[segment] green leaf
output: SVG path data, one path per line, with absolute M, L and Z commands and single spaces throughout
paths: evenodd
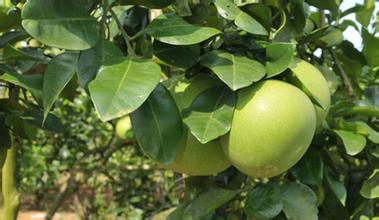
M 185 123 L 190 129 L 191 133 L 202 143 L 204 144 L 221 136 L 227 133 L 230 129 L 235 105 L 236 99 L 235 94 L 227 88 L 221 87 L 213 87 L 208 89 L 203 92 L 198 96 L 196 98 L 188 109 L 183 110 L 183 119 Z
M 315 194 L 310 188 L 305 185 L 299 183 L 291 182 L 282 186 L 282 192 L 283 210 L 289 220 L 318 220 L 317 197 Z
M 353 156 L 359 153 L 363 150 L 366 145 L 366 138 L 363 136 L 359 134 L 354 133 L 349 131 L 341 130 L 334 130 L 335 133 L 341 138 L 346 150 L 347 154 Z
M 363 28 L 362 29 L 362 35 L 364 48 L 363 49 L 363 53 L 366 58 L 367 62 L 368 62 L 369 66 L 374 67 L 379 66 L 379 50 L 376 49 L 379 48 L 379 38 L 369 33 L 367 29 Z
M 81 86 L 86 89 L 88 88 L 88 84 L 95 78 L 101 66 L 105 64 L 107 61 L 123 56 L 122 51 L 112 43 L 106 40 L 100 40 L 94 47 L 87 50 L 81 52 L 79 56 L 77 70 L 78 79 Z
M 260 63 L 254 60 L 241 56 L 236 56 L 226 52 L 214 51 L 210 53 L 205 55 L 201 59 L 201 64 L 209 68 L 224 82 L 234 91 L 239 89 L 250 85 L 254 82 L 256 82 L 263 78 L 265 74 L 265 67 Z
M 42 91 L 43 79 L 43 75 L 20 75 L 22 74 L 8 72 L 1 75 L 0 74 L 0 79 L 14 84 L 23 88 L 31 92 L 35 98 L 36 98 L 39 103 L 42 103 Z
M 264 184 L 266 185 L 261 185 L 253 189 L 248 195 L 245 204 L 244 210 L 247 215 L 253 217 L 257 219 L 270 219 L 276 216 L 282 211 L 283 205 L 281 198 L 281 192 L 279 186 L 272 184 Z
M 199 59 L 200 53 L 200 49 L 199 45 L 179 46 L 167 44 L 163 43 L 159 41 L 154 41 L 153 45 L 154 55 L 158 57 L 159 59 L 168 64 L 178 67 L 187 68 L 193 66 Z
M 266 68 L 267 74 L 269 78 L 278 75 L 287 69 L 294 61 L 294 45 L 289 43 L 271 43 L 273 44 L 269 44 L 266 48 L 266 53 L 267 59 Z
M 236 191 L 229 190 L 217 187 L 215 187 L 202 192 L 188 205 L 184 211 L 183 215 L 183 219 L 200 219 L 213 211 L 229 201 L 237 195 Z
M 303 157 L 291 170 L 293 175 L 301 182 L 306 184 L 315 185 L 319 185 L 322 181 L 323 177 L 323 173 L 324 167 L 320 152 L 320 151 L 313 148 L 309 148 L 307 152 Z
M 374 199 L 379 198 L 379 169 L 375 169 L 377 170 L 374 170 L 371 176 L 364 182 L 360 191 L 360 194 L 364 197 L 368 199 Z
M 325 34 L 325 35 L 317 39 L 317 41 L 321 41 L 322 42 L 321 44 L 326 47 L 330 47 L 335 46 L 343 42 L 343 38 L 344 39 L 342 31 L 339 29 L 329 29 Z
M 12 44 L 18 41 L 24 40 L 25 39 L 29 36 L 26 32 L 22 31 L 11 31 L 13 32 L 9 32 L 3 33 L 0 37 L 0 48 L 1 48 L 8 44 Z
M 375 9 L 375 1 L 373 0 L 365 0 L 364 2 L 364 6 L 355 14 L 356 16 L 357 21 L 364 26 L 367 27 L 370 23 L 371 18 L 373 17 L 373 13 Z
M 207 39 L 216 35 L 220 34 L 220 31 L 214 28 L 206 27 L 195 26 L 188 23 L 182 18 L 172 13 L 163 14 L 155 18 L 147 27 L 144 31 L 156 39 L 160 41 L 168 44 L 177 45 L 190 45 L 199 43 Z
M 66 52 L 55 57 L 50 61 L 46 69 L 44 74 L 43 85 L 43 98 L 44 118 L 46 119 L 48 113 L 64 88 L 72 78 L 76 70 L 76 63 L 78 58 L 78 54 L 74 53 Z
M 327 9 L 332 11 L 333 12 L 337 12 L 338 10 L 338 3 L 337 5 L 336 0 L 322 0 L 324 1 L 317 0 L 305 0 L 307 3 L 320 9 Z
M 379 132 L 370 127 L 366 122 L 362 121 L 346 121 L 342 119 L 338 119 L 336 124 L 339 129 L 347 130 L 351 131 L 355 133 L 361 134 L 367 136 L 368 139 L 374 143 L 379 144 Z
M 329 186 L 332 191 L 335 195 L 338 200 L 339 200 L 344 207 L 346 204 L 347 193 L 346 188 L 343 182 L 339 181 L 329 174 L 329 172 L 325 172 L 326 174 L 326 179 Z
M 20 117 L 22 119 L 28 123 L 37 127 L 44 130 L 52 132 L 58 133 L 63 131 L 63 126 L 60 121 L 58 117 L 57 117 L 53 114 L 50 113 L 45 117 L 43 112 L 38 110 L 31 110 L 22 114 Z
M 180 114 L 174 100 L 167 89 L 163 85 L 159 84 L 144 103 L 136 111 L 131 114 L 131 121 L 136 138 L 143 151 L 153 159 L 162 163 L 168 164 L 174 160 L 182 143 L 183 133 L 183 127 Z
M 364 128 L 368 135 L 368 139 L 374 143 L 377 144 L 379 144 L 379 132 L 370 127 L 366 122 L 362 121 L 357 121 L 356 123 L 360 126 Z
M 6 60 L 27 60 L 38 61 L 42 61 L 44 57 L 43 53 L 41 51 L 31 50 L 28 51 L 24 50 L 18 49 L 9 44 L 8 44 L 4 46 L 3 51 L 3 59 Z
M 215 0 L 214 3 L 216 7 L 219 14 L 224 18 L 228 20 L 232 20 L 233 21 L 238 16 L 241 11 L 237 6 L 230 1 L 226 0 Z
M 174 0 L 118 0 L 119 4 L 124 5 L 141 5 L 150 8 L 158 8 L 156 9 L 164 8 L 174 3 L 176 1 Z
M 146 60 L 138 60 L 128 57 L 120 57 L 118 58 L 114 58 L 101 67 L 96 77 L 89 85 L 89 91 L 93 102 L 101 120 L 106 121 L 120 117 L 136 110 L 148 97 L 155 87 L 159 82 L 161 71 L 159 65 Z
M 0 11 L 0 32 L 3 32 L 11 29 L 16 27 L 20 24 L 21 20 L 21 18 L 20 14 L 18 10 L 10 10 L 8 13 L 4 13 Z
M 29 0 L 24 6 L 22 12 L 22 24 L 25 30 L 32 36 L 43 43 L 50 46 L 73 50 L 82 50 L 87 49 L 94 45 L 98 41 L 99 37 L 97 29 L 97 23 L 95 19 L 91 17 L 80 0 L 67 0 L 63 1 L 59 0 Z
M 257 21 L 252 17 L 246 13 L 244 12 L 240 12 L 234 21 L 237 26 L 243 30 L 249 33 L 259 35 L 268 35 L 268 33 L 266 29 Z

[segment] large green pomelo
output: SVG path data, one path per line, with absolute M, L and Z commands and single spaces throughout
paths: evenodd
M 319 127 L 325 119 L 329 110 L 330 106 L 330 93 L 327 81 L 322 74 L 316 67 L 309 63 L 303 60 L 298 59 L 295 67 L 291 69 L 294 74 L 299 78 L 307 89 L 318 99 L 320 103 L 325 109 L 325 110 L 315 105 L 317 120 L 316 127 Z
M 180 149 L 176 158 L 171 164 L 162 166 L 177 172 L 195 176 L 199 176 L 212 175 L 222 171 L 229 167 L 231 165 L 225 156 L 221 146 L 218 140 L 212 141 L 206 144 L 201 144 L 188 130 L 186 133 L 187 137 Z M 212 78 L 204 76 L 197 76 L 191 80 L 187 80 L 182 77 L 173 79 L 166 85 L 172 94 L 180 110 L 190 107 L 190 106 L 193 101 L 200 93 L 214 85 L 214 81 Z
M 225 153 L 234 166 L 242 172 L 252 177 L 270 177 L 275 176 L 289 169 L 303 156 L 311 142 L 315 131 L 316 123 L 316 114 L 312 103 L 305 93 L 293 85 L 277 80 L 266 80 L 250 87 L 240 90 L 237 94 L 237 103 L 230 133 L 222 139 L 222 142 Z
M 125 116 L 117 121 L 116 126 L 116 136 L 120 139 L 124 140 L 128 138 L 129 137 L 128 132 L 131 131 L 132 126 L 131 123 L 130 118 L 129 116 Z

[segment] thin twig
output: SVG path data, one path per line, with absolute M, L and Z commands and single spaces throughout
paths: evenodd
M 334 60 L 341 76 L 343 80 L 343 82 L 347 89 L 349 95 L 352 96 L 354 95 L 354 90 L 352 86 L 352 84 L 347 74 L 341 65 L 340 60 L 339 61 L 338 57 L 333 50 L 330 50 L 330 54 L 331 53 Z

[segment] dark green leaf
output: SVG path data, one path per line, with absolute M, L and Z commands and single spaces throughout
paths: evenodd
M 140 5 L 145 6 L 149 8 L 164 8 L 170 5 L 176 1 L 174 0 L 118 0 L 118 2 L 122 5 Z
M 363 185 L 360 191 L 360 194 L 364 197 L 368 199 L 374 199 L 379 198 L 379 171 L 377 168 L 372 174 L 363 184 Z
M 362 35 L 364 48 L 363 49 L 363 53 L 365 56 L 368 63 L 371 67 L 374 67 L 379 66 L 379 50 L 376 49 L 379 48 L 379 38 L 371 34 L 364 28 L 362 28 Z
M 198 61 L 200 54 L 200 49 L 199 45 L 179 46 L 167 44 L 158 41 L 154 41 L 153 45 L 154 55 L 158 57 L 159 59 L 168 64 L 178 67 L 187 68 L 193 66 Z
M 309 148 L 307 152 L 304 156 L 292 169 L 292 174 L 301 182 L 307 184 L 314 185 L 318 185 L 322 182 L 323 176 L 323 172 L 324 168 L 323 163 L 321 156 L 320 151 L 313 148 Z
M 344 183 L 340 181 L 339 181 L 329 174 L 329 172 L 326 172 L 326 179 L 329 186 L 332 191 L 336 197 L 341 203 L 341 204 L 345 206 L 347 195 L 346 189 Z
M 364 3 L 363 7 L 361 7 L 359 11 L 356 12 L 356 18 L 359 23 L 367 27 L 370 23 L 372 16 L 373 18 L 373 13 L 375 9 L 375 0 L 365 0 Z
M 44 118 L 46 118 L 50 110 L 64 88 L 72 78 L 76 70 L 76 65 L 78 57 L 77 53 L 66 52 L 57 56 L 50 61 L 46 69 L 44 74 L 43 85 L 43 98 Z
M 3 148 L 7 149 L 11 147 L 11 137 L 9 129 L 5 126 L 5 119 L 2 117 L 0 117 L 0 150 L 5 149 Z
M 22 31 L 14 31 L 10 32 L 7 32 L 0 36 L 0 48 L 4 47 L 7 44 L 12 44 L 18 41 L 26 39 L 29 35 L 26 32 Z
M 347 154 L 353 156 L 359 153 L 363 150 L 366 145 L 366 138 L 363 136 L 359 134 L 354 133 L 349 131 L 341 130 L 334 130 L 335 133 L 341 138 L 346 150 Z
M 29 0 L 24 6 L 22 12 L 22 25 L 29 34 L 41 42 L 50 46 L 73 50 L 80 50 L 87 49 L 94 45 L 98 41 L 99 37 L 97 29 L 97 23 L 95 19 L 91 17 L 80 0 L 67 0 L 63 1 L 59 0 Z
M 332 11 L 333 12 L 337 12 L 338 10 L 338 6 L 336 2 L 336 0 L 321 0 L 323 1 L 317 0 L 305 0 L 307 3 L 320 9 L 328 9 Z
M 261 185 L 255 188 L 248 194 L 244 209 L 246 214 L 249 216 L 254 217 L 258 219 L 270 219 L 278 215 L 282 211 L 283 205 L 281 198 L 281 192 L 279 186 L 274 184 L 264 184 L 266 185 Z
M 326 47 L 330 47 L 335 46 L 339 44 L 343 41 L 343 34 L 341 30 L 339 29 L 330 29 L 330 31 L 327 31 L 324 36 L 321 37 L 316 40 L 323 42 L 322 43 L 322 45 Z
M 42 111 L 36 110 L 32 110 L 22 114 L 20 117 L 22 119 L 28 123 L 44 130 L 58 133 L 63 131 L 63 127 L 60 120 L 53 114 L 49 113 L 44 120 L 44 114 Z
M 42 51 L 30 50 L 29 51 L 18 49 L 14 47 L 9 44 L 8 44 L 4 46 L 3 51 L 3 59 L 6 60 L 26 60 L 41 61 L 44 57 Z
M 189 109 L 185 109 L 183 112 L 184 121 L 189 128 L 191 132 L 200 142 L 204 144 L 221 136 L 227 133 L 230 129 L 235 105 L 236 99 L 235 94 L 227 88 L 219 87 L 213 87 L 206 90 L 199 95 L 192 103 Z
M 112 62 L 108 62 L 100 68 L 96 78 L 89 85 L 89 91 L 93 102 L 101 120 L 106 121 L 120 117 L 136 110 L 148 97 L 155 87 L 159 82 L 161 71 L 159 65 L 146 60 L 137 60 L 127 57 L 112 58 Z
M 186 207 L 186 208 L 183 215 L 183 219 L 200 219 L 213 211 L 229 201 L 238 194 L 237 193 L 236 191 L 229 190 L 221 188 L 211 188 L 201 193 Z
M 188 23 L 182 18 L 172 13 L 167 14 L 163 14 L 155 18 L 144 31 L 156 39 L 162 42 L 174 45 L 187 45 L 196 44 L 201 42 L 220 33 L 220 31 L 214 28 L 206 27 L 195 26 Z
M 208 54 L 207 54 L 201 58 L 201 64 L 209 68 L 223 81 L 234 91 L 239 89 L 250 85 L 254 82 L 256 82 L 263 78 L 265 74 L 265 67 L 260 63 L 254 60 L 241 56 L 236 56 L 226 52 L 214 51 Z
M 21 20 L 21 18 L 19 10 L 10 10 L 7 14 L 0 11 L 0 32 L 6 31 L 11 29 L 14 28 L 20 24 Z
M 289 43 L 271 43 L 273 44 L 269 44 L 266 48 L 266 54 L 267 58 L 266 69 L 268 77 L 272 77 L 277 75 L 281 73 L 287 69 L 294 61 L 294 45 Z
M 286 215 L 288 219 L 295 220 L 318 220 L 317 197 L 315 194 L 310 188 L 305 185 L 299 183 L 291 182 L 282 186 L 282 192 L 283 210 Z
M 235 21 L 234 21 L 237 26 L 243 30 L 249 33 L 259 35 L 268 35 L 268 33 L 266 29 L 257 21 L 252 17 L 246 13 L 244 12 L 240 12 L 235 19 Z
M 145 102 L 135 111 L 131 115 L 131 120 L 136 138 L 143 151 L 153 159 L 162 163 L 168 164 L 174 160 L 182 143 L 183 133 L 183 127 L 180 114 L 174 100 L 168 90 L 163 85 L 159 84 L 158 85 Z
M 82 87 L 86 89 L 88 88 L 88 84 L 95 78 L 101 66 L 105 64 L 107 60 L 111 60 L 115 58 L 119 57 L 123 55 L 121 51 L 112 43 L 106 40 L 100 40 L 93 48 L 83 51 L 80 54 L 78 61 L 77 73 L 79 82 Z

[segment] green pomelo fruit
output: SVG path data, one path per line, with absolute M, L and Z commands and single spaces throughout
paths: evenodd
M 317 122 L 316 125 L 317 129 L 322 123 L 326 117 L 330 107 L 330 93 L 327 81 L 322 74 L 316 67 L 309 63 L 303 60 L 298 59 L 295 67 L 291 69 L 293 73 L 297 76 L 304 85 L 311 93 L 320 103 L 325 109 L 325 110 L 315 105 Z
M 237 103 L 230 133 L 222 138 L 222 142 L 225 153 L 233 165 L 242 172 L 252 177 L 270 177 L 275 176 L 291 168 L 303 156 L 311 142 L 315 131 L 316 123 L 316 114 L 312 103 L 305 93 L 293 85 L 277 80 L 266 80 L 250 87 L 240 90 L 237 94 Z
M 129 138 L 128 133 L 131 129 L 132 128 L 130 118 L 129 116 L 125 116 L 117 121 L 116 128 L 116 136 L 120 139 L 124 139 L 122 140 Z
M 186 133 L 187 136 L 175 160 L 171 163 L 167 165 L 163 165 L 163 167 L 173 170 L 173 171 L 190 175 L 197 176 L 213 175 L 226 169 L 231 165 L 225 156 L 218 140 L 212 141 L 203 145 L 188 131 Z M 182 77 L 170 80 L 166 85 L 173 96 L 177 104 L 180 111 L 189 107 L 193 101 L 200 93 L 214 85 L 214 81 L 212 78 L 204 76 L 197 76 L 191 80 L 187 80 Z

